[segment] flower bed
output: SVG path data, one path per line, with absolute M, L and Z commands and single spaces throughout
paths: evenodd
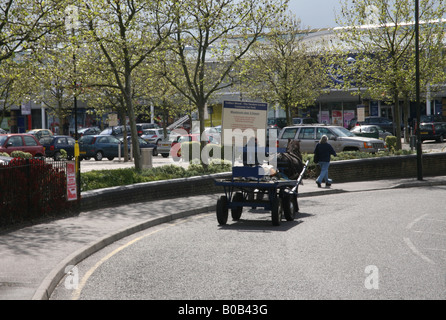
M 71 204 L 66 200 L 66 182 L 65 165 L 60 168 L 56 168 L 40 159 L 28 159 L 14 158 L 8 164 L 0 166 L 0 226 L 4 226 L 41 218 L 54 216 L 64 214 Z

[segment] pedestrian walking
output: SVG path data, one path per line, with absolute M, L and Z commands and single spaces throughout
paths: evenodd
M 328 178 L 328 171 L 330 164 L 331 155 L 338 156 L 333 148 L 328 142 L 328 137 L 324 134 L 315 148 L 314 153 L 314 162 L 319 164 L 321 171 L 319 176 L 316 180 L 316 183 L 320 189 L 322 182 L 325 182 L 327 187 L 331 186 L 332 180 Z

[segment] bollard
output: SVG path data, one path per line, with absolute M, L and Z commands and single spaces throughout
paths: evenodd
M 142 148 L 141 150 L 141 154 L 142 168 L 145 169 L 151 169 L 152 167 L 152 161 L 153 149 L 151 148 Z
M 415 147 L 416 149 L 417 137 L 415 135 L 411 135 L 409 141 L 411 150 L 412 152 Z

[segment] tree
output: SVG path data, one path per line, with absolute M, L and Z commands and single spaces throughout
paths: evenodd
M 52 0 L 36 0 L 32 1 L 26 0 L 5 0 L 0 3 L 0 65 L 5 60 L 14 57 L 17 53 L 22 52 L 28 49 L 29 45 L 36 41 L 52 30 L 62 25 L 58 18 L 51 14 L 54 12 L 58 12 L 60 8 L 64 6 L 64 1 Z
M 36 84 L 31 81 L 29 73 L 27 69 L 30 67 L 30 53 L 37 42 L 55 29 L 59 28 L 63 25 L 56 13 L 65 6 L 65 1 L 49 0 L 5 0 L 0 3 L 0 88 L 3 102 L 2 106 L 3 108 L 2 119 L 9 105 L 21 103 L 25 99 L 30 99 L 35 94 Z
M 397 149 L 401 149 L 401 115 L 400 100 L 412 96 L 415 89 L 415 59 L 414 26 L 415 10 L 413 1 L 407 0 L 390 1 L 386 0 L 362 0 L 353 2 L 351 8 L 346 0 L 343 4 L 340 24 L 345 26 L 339 34 L 349 51 L 357 54 L 355 66 L 355 74 L 360 75 L 362 80 L 367 84 L 367 92 L 373 99 L 390 101 L 394 103 L 394 122 L 396 127 Z M 420 0 L 420 20 L 424 21 L 420 30 L 420 50 L 425 53 L 421 62 L 422 80 L 425 89 L 428 83 L 441 81 L 445 79 L 442 41 L 445 34 L 445 24 L 439 21 L 444 15 L 446 7 L 443 0 Z M 405 113 L 406 122 L 409 115 Z
M 83 0 L 80 5 L 81 21 L 85 19 L 88 29 L 86 36 L 92 40 L 91 45 L 97 48 L 107 62 L 109 71 L 114 75 L 114 84 L 104 83 L 103 85 L 118 89 L 122 94 L 130 124 L 135 165 L 136 170 L 142 170 L 142 165 L 135 120 L 133 75 L 136 69 L 162 45 L 170 30 L 169 8 L 166 0 L 156 0 L 152 1 L 138 0 L 121 1 L 117 0 Z
M 253 59 L 246 59 L 243 83 L 249 83 L 252 93 L 273 105 L 277 105 L 285 110 L 288 125 L 292 125 L 292 118 L 291 111 L 301 106 L 312 105 L 316 99 L 327 85 L 327 78 L 324 69 L 322 52 L 315 52 L 304 44 L 304 39 L 309 33 L 305 30 L 301 30 L 301 25 L 299 20 L 292 16 L 285 15 L 284 17 L 278 17 L 274 22 L 274 26 L 264 37 L 262 41 L 253 46 Z
M 185 0 L 172 2 L 174 30 L 170 38 L 169 51 L 164 62 L 164 77 L 197 108 L 200 122 L 200 131 L 203 132 L 205 128 L 204 116 L 206 106 L 212 95 L 219 91 L 233 84 L 224 82 L 236 63 L 240 61 L 257 41 L 276 15 L 284 11 L 287 7 L 288 0 L 248 0 L 244 1 L 230 0 Z M 201 141 L 201 150 L 207 142 Z

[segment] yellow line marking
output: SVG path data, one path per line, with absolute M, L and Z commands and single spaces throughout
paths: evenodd
M 185 222 L 191 219 L 196 219 L 211 215 L 212 214 L 207 214 L 203 216 L 193 217 L 194 218 L 189 217 L 188 219 L 174 223 L 171 223 L 167 226 L 154 231 L 134 239 L 130 241 L 118 248 L 113 251 L 98 261 L 93 267 L 89 269 L 83 277 L 77 289 L 73 292 L 72 296 L 72 300 L 79 300 L 81 292 L 89 278 L 99 267 L 113 256 L 121 251 L 126 248 L 137 242 L 158 232 L 180 224 Z

